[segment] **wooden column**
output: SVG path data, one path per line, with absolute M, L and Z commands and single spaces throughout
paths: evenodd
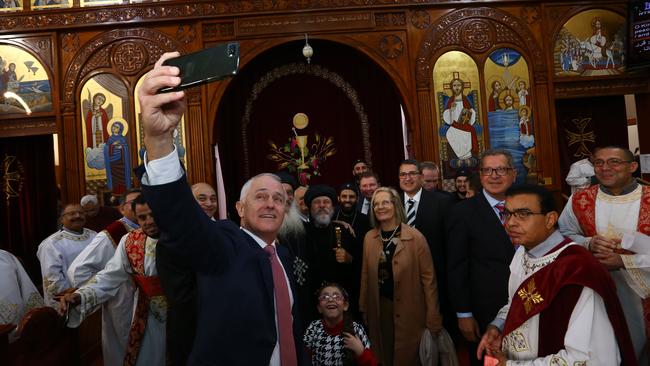
M 637 124 L 640 152 L 642 154 L 650 154 L 650 93 L 635 94 L 635 101 L 637 113 Z M 650 180 L 650 174 L 644 174 L 643 177 L 646 181 Z

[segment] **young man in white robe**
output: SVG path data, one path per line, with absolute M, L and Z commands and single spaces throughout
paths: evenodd
M 18 259 L 10 253 L 0 249 L 0 324 L 11 324 L 18 325 L 25 314 L 32 309 L 45 306 L 43 299 L 29 277 Z M 9 341 L 10 343 L 16 340 L 16 328 L 9 335 Z
M 509 301 L 499 312 L 483 336 L 477 351 L 477 358 L 485 350 L 489 356 L 495 357 L 500 365 L 636 365 L 636 359 L 622 310 L 617 298 L 614 284 L 605 270 L 586 249 L 561 235 L 557 228 L 558 215 L 552 195 L 544 187 L 533 185 L 524 185 L 511 188 L 507 192 L 504 212 L 505 226 L 514 244 L 519 246 L 509 268 L 511 272 L 508 285 Z
M 648 346 L 648 338 L 650 323 L 644 315 L 644 307 L 650 310 L 650 187 L 639 185 L 631 174 L 639 167 L 630 150 L 615 146 L 609 146 L 594 150 L 592 161 L 596 177 L 600 183 L 573 194 L 567 203 L 559 220 L 560 231 L 590 250 L 598 261 L 607 268 L 616 285 L 619 299 L 623 307 L 639 364 L 648 366 L 650 353 Z
M 141 194 L 139 190 L 132 190 L 122 195 L 119 210 L 123 217 L 109 224 L 106 228 L 96 235 L 90 244 L 77 256 L 68 269 L 67 275 L 72 287 L 79 287 L 83 285 L 97 273 L 105 268 L 106 264 L 114 255 L 119 242 L 128 233 L 139 228 L 133 206 L 133 201 Z M 102 304 L 102 352 L 105 366 L 121 365 L 124 359 L 132 318 L 135 287 L 132 281 L 126 281 L 120 287 L 115 296 Z
M 159 233 L 149 207 L 140 195 L 134 200 L 134 209 L 140 229 L 131 232 L 120 240 L 114 256 L 107 262 L 106 267 L 73 293 L 66 294 L 61 300 L 60 313 L 69 312 L 68 327 L 77 327 L 82 320 L 94 311 L 96 307 L 114 296 L 123 283 L 133 280 L 137 286 L 135 297 L 134 315 L 130 330 L 123 365 L 161 366 L 166 364 L 166 322 L 167 304 L 162 292 L 157 274 L 155 256 Z
M 58 231 L 42 241 L 38 248 L 37 255 L 40 262 L 43 284 L 43 289 L 45 304 L 58 309 L 58 303 L 53 299 L 56 295 L 72 286 L 68 280 L 66 273 L 70 265 L 80 252 L 90 243 L 97 233 L 84 227 L 85 223 L 85 212 L 80 204 L 68 204 L 63 209 L 60 216 L 60 221 L 63 227 Z

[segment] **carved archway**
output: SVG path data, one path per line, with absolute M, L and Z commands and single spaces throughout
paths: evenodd
M 362 134 L 362 143 L 364 147 L 364 158 L 366 162 L 372 162 L 372 158 L 368 117 L 356 91 L 342 76 L 324 67 L 317 65 L 309 65 L 302 63 L 293 63 L 273 69 L 260 78 L 258 82 L 253 85 L 251 94 L 248 98 L 246 102 L 244 113 L 242 117 L 242 141 L 244 157 L 244 166 L 246 177 L 250 176 L 249 165 L 248 132 L 248 127 L 254 102 L 267 86 L 281 78 L 292 75 L 308 75 L 321 78 L 341 89 L 354 107 L 360 121 Z
M 64 88 L 63 101 L 68 112 L 75 104 L 75 97 L 79 83 L 90 73 L 98 69 L 106 69 L 111 68 L 123 75 L 135 75 L 140 74 L 157 60 L 163 53 L 183 49 L 182 44 L 170 36 L 155 30 L 142 28 L 135 29 L 120 29 L 103 33 L 85 44 L 74 57 L 67 70 L 63 88 Z
M 545 62 L 542 50 L 527 25 L 518 18 L 502 10 L 486 7 L 479 8 L 468 8 L 455 11 L 443 17 L 431 26 L 429 31 L 420 44 L 416 62 L 416 84 L 418 90 L 430 89 L 432 60 L 441 50 L 447 47 L 459 45 L 476 54 L 482 54 L 490 51 L 493 46 L 500 44 L 510 44 L 526 50 L 532 62 L 534 78 L 537 83 L 547 80 Z

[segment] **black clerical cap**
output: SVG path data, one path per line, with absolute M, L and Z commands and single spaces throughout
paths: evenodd
M 354 184 L 352 183 L 343 183 L 338 189 L 337 193 L 340 195 L 340 193 L 344 190 L 351 190 L 355 192 L 356 192 L 356 188 Z
M 298 182 L 296 178 L 294 176 L 289 173 L 285 171 L 280 171 L 275 174 L 280 178 L 281 182 L 281 183 L 285 183 L 291 185 L 291 187 L 295 190 L 298 186 Z
M 330 198 L 334 204 L 336 201 L 336 193 L 334 189 L 327 185 L 320 184 L 314 185 L 309 187 L 305 194 L 304 199 L 307 206 L 310 207 L 313 200 L 318 197 L 325 196 Z
M 456 173 L 456 178 L 460 177 L 461 176 L 469 177 L 471 176 L 471 172 L 470 170 L 465 168 L 460 168 L 462 169 L 458 169 Z

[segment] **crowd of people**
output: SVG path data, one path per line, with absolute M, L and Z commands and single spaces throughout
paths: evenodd
M 14 322 L 30 308 L 44 303 L 57 309 L 73 328 L 101 306 L 102 316 L 102 346 L 105 365 L 200 365 L 458 365 L 457 350 L 466 349 L 471 365 L 648 365 L 646 300 L 650 295 L 650 187 L 640 186 L 632 176 L 637 164 L 628 149 L 611 146 L 595 150 L 591 161 L 599 183 L 575 192 L 563 210 L 558 209 L 551 193 L 539 185 L 514 185 L 516 174 L 511 155 L 505 150 L 485 150 L 476 172 L 459 169 L 454 193 L 440 190 L 440 171 L 436 164 L 408 159 L 395 168 L 400 187 L 385 187 L 364 161 L 353 161 L 351 182 L 336 188 L 326 185 L 299 186 L 295 178 L 286 172 L 258 174 L 244 183 L 236 205 L 239 221 L 214 219 L 218 198 L 209 183 L 189 185 L 175 150 L 172 133 L 185 109 L 184 92 L 156 93 L 160 88 L 179 84 L 178 69 L 162 65 L 162 61 L 178 54 L 164 54 L 146 78 L 139 92 L 147 153 L 140 174 L 141 189 L 123 193 L 119 206 L 120 216 L 96 231 L 86 228 L 86 213 L 97 216 L 94 199 L 85 197 L 80 204 L 66 204 L 61 214 L 62 228 L 42 242 L 38 251 L 43 277 L 43 299 L 12 256 L 0 251 L 0 265 L 14 268 L 15 277 L 0 279 L 9 290 L 23 294 L 10 300 L 22 305 L 7 317 L 0 311 L 1 322 Z

